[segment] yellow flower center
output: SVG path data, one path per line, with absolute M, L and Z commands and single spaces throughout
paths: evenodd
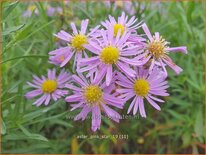
M 79 35 L 75 35 L 71 41 L 71 46 L 78 51 L 80 51 L 84 50 L 84 49 L 83 45 L 86 44 L 87 44 L 87 39 L 85 35 L 83 35 L 77 34 Z
M 156 58 L 159 58 L 163 56 L 165 52 L 165 47 L 166 49 L 165 44 L 166 46 L 165 40 L 161 38 L 160 40 L 155 40 L 155 38 L 152 42 L 148 43 L 148 47 L 147 48 L 152 55 Z
M 149 89 L 149 84 L 146 80 L 142 79 L 137 79 L 134 84 L 134 88 L 133 86 L 135 93 L 139 96 L 143 96 L 141 97 L 147 96 Z
M 96 105 L 94 104 L 101 100 L 103 92 L 102 94 L 102 92 L 101 88 L 97 86 L 93 85 L 91 85 L 87 87 L 84 91 L 84 96 L 88 104 L 89 103 L 91 105 Z
M 28 7 L 28 10 L 32 12 L 37 8 L 35 5 L 32 5 Z
M 117 62 L 119 57 L 119 51 L 116 47 L 108 46 L 104 48 L 103 48 L 101 52 L 100 57 L 101 61 L 105 63 L 106 64 L 113 64 Z
M 54 92 L 57 88 L 57 82 L 54 80 L 48 80 L 44 81 L 41 87 L 43 92 L 46 93 L 50 93 Z
M 114 36 L 116 37 L 120 28 L 121 31 L 121 35 L 124 33 L 125 29 L 125 27 L 121 24 L 115 24 L 114 27 Z

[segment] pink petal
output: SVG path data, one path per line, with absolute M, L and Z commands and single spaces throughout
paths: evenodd
M 71 35 L 66 32 L 62 30 L 56 34 L 53 35 L 56 36 L 58 38 L 67 42 L 71 40 L 70 39 L 73 37 Z
M 148 102 L 156 109 L 158 110 L 162 110 L 161 109 L 158 104 L 153 101 L 153 100 L 148 97 L 145 98 L 149 101 Z
M 128 109 L 127 114 L 129 114 L 133 107 L 136 102 L 137 98 L 138 97 L 135 97 L 130 104 L 129 108 Z
M 80 107 L 84 104 L 84 102 L 80 102 L 80 103 L 74 105 L 70 111 L 72 111 Z
M 45 94 L 42 96 L 33 103 L 34 105 L 39 106 L 44 102 L 47 97 L 47 95 Z
M 92 69 L 97 67 L 101 62 L 97 62 L 97 63 L 89 65 L 80 69 L 78 69 L 78 72 L 82 73 L 86 71 L 92 70 Z
M 118 98 L 108 94 L 104 93 L 103 98 L 107 103 L 111 103 L 109 102 L 115 103 L 113 105 L 117 107 L 121 107 L 125 104 L 124 103 L 125 100 Z
M 166 48 L 167 51 L 174 52 L 181 52 L 185 54 L 187 54 L 187 47 L 185 46 L 180 46 L 182 47 L 178 47 Z
M 136 97 L 136 101 L 134 105 L 133 114 L 134 116 L 136 114 L 140 103 L 140 99 L 141 101 L 140 97 Z
M 144 106 L 143 98 L 141 96 L 139 99 L 139 108 L 141 116 L 146 118 L 146 114 Z
M 76 91 L 82 91 L 82 89 L 71 84 L 66 84 L 65 87 Z
M 119 60 L 116 65 L 118 66 L 118 68 L 127 74 L 132 77 L 135 77 L 135 73 L 136 75 L 135 71 L 123 63 L 122 64 Z
M 74 53 L 73 51 L 61 64 L 60 67 L 61 67 L 65 66 L 72 57 Z
M 35 88 L 41 88 L 41 86 L 33 84 L 34 83 L 28 82 L 27 83 L 28 85 Z
M 73 22 L 70 24 L 74 34 L 77 35 L 78 33 L 78 32 L 74 23 Z
M 54 50 L 50 52 L 49 51 L 49 55 L 54 55 L 59 54 L 62 55 L 60 53 L 68 52 L 69 54 L 71 52 L 71 48 L 68 46 Z
M 92 108 L 92 131 L 94 131 L 94 132 L 98 129 L 100 129 L 101 119 L 101 115 L 100 108 L 97 106 L 96 106 Z
M 74 75 L 72 77 L 74 81 L 75 81 L 79 84 L 84 87 L 88 85 L 86 83 L 82 81 L 83 80 L 78 77 L 79 76 Z
M 84 120 L 87 116 L 87 115 L 91 110 L 92 109 L 87 106 L 84 106 L 84 107 L 80 113 L 74 118 L 75 121 L 80 119 Z
M 79 95 L 75 94 L 77 95 L 71 95 L 65 98 L 65 101 L 68 102 L 75 102 L 79 101 L 83 99 L 82 94 L 77 94 Z
M 106 85 L 109 86 L 111 82 L 112 78 L 112 65 L 108 65 L 110 66 L 107 66 L 106 81 Z
M 146 24 L 144 23 L 143 25 L 142 23 L 142 27 L 145 33 L 151 42 L 153 40 L 152 36 Z
M 154 100 L 159 102 L 164 103 L 165 101 L 155 97 L 150 95 L 147 96 Z
M 121 116 L 115 111 L 107 106 L 106 104 L 102 103 L 101 104 L 104 110 L 108 117 L 117 122 L 119 122 L 119 119 L 121 119 Z
M 28 99 L 30 99 L 39 95 L 43 93 L 41 89 L 35 89 L 37 90 L 30 91 L 25 94 L 25 97 Z
M 48 105 L 51 98 L 50 94 L 48 94 L 46 100 L 44 104 L 47 105 Z
M 94 46 L 96 45 L 93 46 L 89 44 L 85 44 L 87 45 L 84 45 L 84 49 L 85 48 L 91 52 L 95 54 L 99 55 L 100 51 L 97 47 Z
M 90 31 L 87 35 L 88 36 L 89 36 L 96 32 L 100 26 L 99 24 L 98 26 L 97 26 Z
M 179 74 L 183 71 L 182 68 L 181 68 L 174 63 L 173 62 L 171 59 L 167 59 L 170 57 L 166 57 L 168 58 L 164 58 L 163 61 L 171 68 L 177 73 L 175 74 Z
M 88 24 L 89 20 L 87 18 L 85 21 L 84 19 L 81 23 L 81 34 L 85 34 L 86 32 L 86 31 Z
M 156 95 L 163 96 L 169 96 L 169 94 L 163 91 L 154 91 L 150 90 L 149 93 Z
M 98 56 L 94 56 L 90 58 L 85 58 L 80 61 L 80 66 L 82 64 L 86 64 L 87 65 L 93 63 L 94 63 L 99 60 L 99 57 Z

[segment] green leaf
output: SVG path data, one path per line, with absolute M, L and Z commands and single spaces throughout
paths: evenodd
M 79 6 L 79 5 L 74 6 L 80 11 L 88 18 L 89 18 L 92 22 L 94 18 L 84 9 L 82 9 L 84 8 Z
M 200 107 L 197 113 L 195 123 L 194 130 L 196 134 L 198 137 L 199 141 L 203 143 L 204 141 L 204 122 L 202 110 Z
M 18 125 L 19 127 L 22 131 L 27 137 L 27 138 L 32 139 L 34 139 L 44 141 L 48 141 L 48 139 L 41 135 L 33 133 L 30 133 L 26 128 L 21 125 Z
M 190 145 L 191 139 L 191 132 L 187 131 L 182 135 L 183 147 L 188 147 L 186 146 Z
M 28 146 L 29 145 L 25 145 L 21 147 L 15 147 L 12 149 L 7 150 L 3 150 L 2 154 L 3 153 L 10 154 L 12 153 L 17 154 L 23 154 L 23 153 L 27 154 L 27 153 L 29 154 L 34 153 L 36 154 L 41 153 L 42 149 L 43 151 L 47 150 L 51 150 L 51 146 L 52 147 L 49 143 L 42 142 L 36 143 L 35 142 L 33 143 L 32 144 Z
M 187 14 L 187 18 L 188 22 L 191 22 L 192 20 L 192 13 L 194 12 L 195 4 L 194 2 L 187 2 L 189 3 L 188 6 L 189 4 L 187 11 L 188 9 Z
M 4 30 L 3 29 L 2 35 L 9 35 L 11 33 L 19 30 L 25 26 L 25 24 L 21 24 L 23 25 L 15 26 L 11 27 Z
M 45 122 L 46 121 L 55 119 L 66 115 L 68 112 L 67 111 L 62 113 L 61 113 L 57 115 L 52 116 L 44 118 L 43 118 L 33 121 L 33 123 Z
M 170 109 L 166 110 L 174 117 L 179 120 L 183 120 L 184 121 L 185 120 L 185 116 L 178 113 L 172 110 L 168 110 Z
M 74 126 L 69 123 L 60 119 L 54 118 L 54 120 L 53 118 L 51 122 L 54 124 L 55 123 L 61 125 L 62 125 L 68 128 L 72 128 Z
M 3 120 L 1 120 L 1 133 L 2 135 L 6 134 L 6 126 Z
M 17 1 L 14 2 L 6 6 L 3 7 L 7 9 L 3 12 L 3 17 L 4 21 L 6 18 L 13 10 L 17 5 L 19 2 Z
M 48 56 L 46 55 L 24 55 L 26 56 L 21 56 L 13 58 L 0 62 L 0 64 L 2 64 L 10 61 L 19 59 L 32 58 L 39 58 L 37 59 L 42 58 L 48 58 Z
M 42 114 L 46 113 L 52 109 L 55 109 L 58 104 L 53 104 L 53 105 L 46 107 L 42 109 L 37 110 L 30 112 L 29 112 L 23 116 L 23 117 L 22 123 L 26 123 L 27 122 L 32 123 L 34 122 L 29 121 L 37 118 L 39 118 L 37 117 L 44 115 Z M 43 119 L 45 119 L 44 117 Z M 47 117 L 46 119 L 48 119 Z

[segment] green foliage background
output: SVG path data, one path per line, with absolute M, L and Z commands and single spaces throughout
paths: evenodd
M 118 17 L 122 11 L 121 5 L 118 5 L 116 9 L 111 9 L 117 4 L 113 4 L 111 8 L 107 8 L 102 2 L 71 2 L 67 5 L 62 2 L 35 2 L 34 4 L 40 12 L 39 16 L 33 15 L 28 18 L 22 17 L 22 13 L 26 10 L 28 4 L 16 1 L 12 2 L 3 2 L 3 13 L 2 22 L 3 30 L 2 34 L 3 40 L 2 44 L 3 48 L 1 65 L 2 69 L 2 92 L 1 96 L 2 116 L 1 134 L 2 138 L 2 153 L 100 153 L 104 154 L 113 153 L 203 153 L 205 140 L 204 135 L 204 111 L 205 107 L 204 102 L 205 87 L 204 78 L 204 62 L 205 64 L 204 45 L 204 2 L 138 2 L 140 6 L 135 6 L 136 16 L 147 23 L 152 32 L 158 31 L 174 46 L 186 45 L 189 51 L 188 55 L 176 53 L 170 55 L 176 63 L 185 70 L 177 77 L 168 67 L 169 72 L 169 76 L 168 80 L 170 85 L 169 92 L 172 96 L 165 98 L 166 103 L 160 106 L 163 109 L 159 113 L 150 107 L 146 107 L 147 113 L 147 118 L 143 119 L 139 117 L 135 119 L 122 120 L 118 125 L 106 119 L 104 120 L 100 131 L 93 133 L 90 129 L 90 120 L 82 122 L 75 122 L 67 117 L 77 114 L 77 112 L 70 112 L 68 103 L 64 103 L 63 99 L 51 104 L 47 107 L 36 107 L 32 105 L 33 100 L 26 100 L 23 95 L 29 90 L 25 82 L 32 80 L 32 74 L 40 75 L 45 74 L 48 68 L 53 68 L 54 66 L 48 63 L 48 52 L 57 48 L 55 44 L 56 40 L 53 34 L 62 29 L 72 32 L 68 24 L 72 21 L 79 25 L 82 19 L 89 18 L 90 20 L 89 27 L 93 27 L 107 18 L 109 14 Z M 111 138 L 105 139 L 77 139 L 77 135 L 128 135 L 128 139 Z M 50 17 L 46 16 L 46 5 L 60 6 L 63 7 L 63 14 Z M 144 5 L 144 10 L 140 9 Z

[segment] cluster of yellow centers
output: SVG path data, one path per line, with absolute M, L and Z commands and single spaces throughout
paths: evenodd
M 133 89 L 134 87 L 134 92 L 139 96 L 143 97 L 147 96 L 147 95 L 149 91 L 149 84 L 146 80 L 142 79 L 137 79 L 134 83 Z
M 121 30 L 121 35 L 124 33 L 125 29 L 125 27 L 121 24 L 115 24 L 114 27 L 114 36 L 116 37 L 118 33 L 119 30 Z
M 165 40 L 160 37 L 159 41 L 158 39 L 157 41 L 154 37 L 154 40 L 148 43 L 148 47 L 147 48 L 152 55 L 156 58 L 158 59 L 159 58 L 163 56 L 164 56 L 165 52 L 165 47 L 166 49 L 165 44 L 166 46 Z
M 81 51 L 85 49 L 84 48 L 83 45 L 86 44 L 87 44 L 87 37 L 84 35 L 78 34 L 74 36 L 71 41 L 71 47 L 77 50 L 77 51 Z
M 114 64 L 118 61 L 119 57 L 119 51 L 116 47 L 110 46 L 106 46 L 108 47 L 103 48 L 100 55 L 100 59 L 103 63 L 108 64 Z
M 103 93 L 100 87 L 99 87 L 95 85 L 91 85 L 87 87 L 84 89 L 84 95 L 85 99 L 89 105 L 90 103 L 91 107 L 92 105 L 96 105 L 102 98 Z
M 50 93 L 54 92 L 57 88 L 57 84 L 56 80 L 47 80 L 43 82 L 41 88 L 44 93 Z

